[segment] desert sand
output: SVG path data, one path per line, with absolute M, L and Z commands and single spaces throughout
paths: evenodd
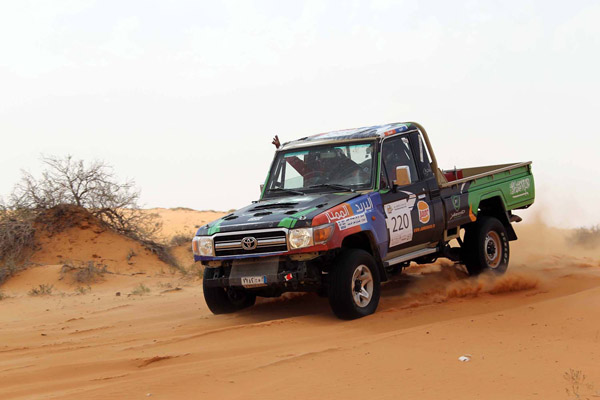
M 600 249 L 574 247 L 568 239 L 571 232 L 548 227 L 540 222 L 516 224 L 519 241 L 512 243 L 511 266 L 505 276 L 468 278 L 460 269 L 443 260 L 428 266 L 415 266 L 385 285 L 377 314 L 355 321 L 339 321 L 331 313 L 326 299 L 310 294 L 260 300 L 256 306 L 237 314 L 213 316 L 204 303 L 200 280 L 192 274 L 184 276 L 135 243 L 91 226 L 75 227 L 43 239 L 42 249 L 33 257 L 37 265 L 13 277 L 0 287 L 5 297 L 0 302 L 0 399 L 197 399 L 366 399 L 571 399 L 600 396 Z M 164 220 L 164 236 L 193 233 L 195 227 L 224 214 L 179 210 L 155 210 Z M 61 271 L 66 259 L 75 264 L 92 260 L 107 267 L 107 273 L 95 283 L 83 286 Z M 30 290 L 41 285 L 53 285 L 52 295 L 30 296 Z M 192 263 L 189 247 L 181 246 L 178 257 Z M 587 376 L 578 386 L 576 373 Z M 140 284 L 150 290 L 140 293 Z M 464 355 L 469 361 L 458 361 Z

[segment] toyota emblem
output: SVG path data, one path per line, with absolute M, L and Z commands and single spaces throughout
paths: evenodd
M 256 238 L 252 237 L 244 237 L 241 242 L 242 248 L 247 251 L 254 250 L 257 246 L 257 242 Z

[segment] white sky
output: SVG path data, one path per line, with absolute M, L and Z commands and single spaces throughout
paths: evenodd
M 273 155 L 272 136 L 277 133 L 285 141 L 326 131 L 400 121 L 418 121 L 427 128 L 442 168 L 533 160 L 539 201 L 532 208 L 557 227 L 600 224 L 599 154 L 600 130 L 596 121 L 600 111 L 600 3 L 596 1 L 304 1 L 126 1 L 56 0 L 48 1 L 0 0 L 0 129 L 2 148 L 0 159 L 0 195 L 8 195 L 23 169 L 40 172 L 39 154 L 70 155 L 87 160 L 102 159 L 113 165 L 120 178 L 134 178 L 142 192 L 142 199 L 147 207 L 186 207 L 223 210 L 242 207 L 257 197 Z

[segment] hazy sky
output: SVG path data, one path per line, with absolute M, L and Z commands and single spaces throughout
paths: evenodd
M 0 195 L 7 196 L 23 169 L 40 172 L 39 154 L 70 155 L 87 160 L 102 159 L 113 165 L 119 177 L 136 179 L 146 207 L 186 207 L 223 210 L 242 207 L 257 197 L 273 156 L 272 135 L 288 140 L 331 130 L 402 121 L 418 121 L 427 127 L 441 166 L 448 168 L 533 160 L 538 199 L 533 208 L 557 227 L 600 224 L 599 152 L 600 132 L 597 121 L 600 110 L 600 3 L 596 1 L 254 1 L 97 1 L 77 0 L 27 1 L 0 0 L 0 133 L 2 137 Z

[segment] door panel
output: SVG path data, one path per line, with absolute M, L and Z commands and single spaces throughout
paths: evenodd
M 415 142 L 408 134 L 384 140 L 382 147 L 382 163 L 385 163 L 385 178 L 387 182 L 382 187 L 392 187 L 393 174 L 389 170 L 395 171 L 396 166 L 406 166 L 415 173 L 411 177 L 412 182 L 407 185 L 382 193 L 382 198 L 389 238 L 388 251 L 395 251 L 437 241 L 441 227 L 441 223 L 436 223 L 436 218 L 443 217 L 435 203 L 440 201 L 439 196 L 433 199 L 430 196 L 430 177 L 423 179 L 421 171 L 417 172 L 417 167 L 422 161 L 416 161 L 411 147 Z
M 436 230 L 434 207 L 428 193 L 427 186 L 421 182 L 399 188 L 395 193 L 392 191 L 382 195 L 389 238 L 388 250 L 393 251 L 426 243 L 433 241 L 433 235 Z

